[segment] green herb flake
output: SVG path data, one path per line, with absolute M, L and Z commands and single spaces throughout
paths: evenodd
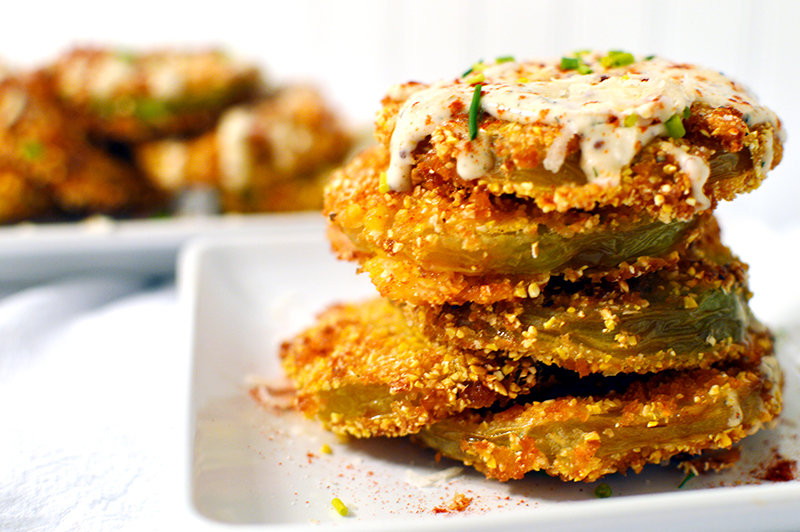
M 561 70 L 577 70 L 580 65 L 580 59 L 577 57 L 562 57 L 560 65 Z
M 644 58 L 644 61 L 649 61 L 653 60 L 656 56 L 654 55 L 649 55 Z
M 601 498 L 607 498 L 611 497 L 612 493 L 612 489 L 609 485 L 605 483 L 601 483 L 595 488 L 594 492 L 596 497 Z
M 129 64 L 135 63 L 137 59 L 137 55 L 134 51 L 126 49 L 119 49 L 114 52 L 114 56 L 121 62 Z
M 690 480 L 696 476 L 698 476 L 693 471 L 689 471 L 689 472 L 686 476 L 678 486 L 678 490 L 684 487 L 687 483 Z
M 165 102 L 155 99 L 149 98 L 145 98 L 137 101 L 136 100 L 134 114 L 138 119 L 146 121 L 157 120 L 163 118 L 169 114 L 169 109 Z
M 23 158 L 29 161 L 34 161 L 40 158 L 44 151 L 44 146 L 40 141 L 36 140 L 32 140 L 25 143 L 21 146 L 21 151 Z
M 634 56 L 630 53 L 617 50 L 609 51 L 609 54 L 599 59 L 603 67 L 608 68 L 619 67 L 629 65 L 635 62 Z
M 633 127 L 637 122 L 638 118 L 636 114 L 632 114 L 627 116 L 626 116 L 623 122 L 623 123 L 625 127 Z
M 348 509 L 346 505 L 337 497 L 332 499 L 331 503 L 334 509 L 342 516 L 348 515 Z
M 675 139 L 684 137 L 683 136 L 687 133 L 683 125 L 680 114 L 676 114 L 672 116 L 664 123 L 666 130 L 668 136 Z
M 471 76 L 465 80 L 467 84 L 472 85 L 478 83 L 483 83 L 485 80 L 485 75 L 482 73 L 481 73 Z
M 688 106 L 686 107 L 685 107 L 682 113 L 682 118 L 684 119 L 688 119 L 691 115 L 691 110 L 689 106 Z
M 593 71 L 588 65 L 581 63 L 577 68 L 577 72 L 582 75 L 585 75 L 593 73 Z
M 473 140 L 476 138 L 478 130 L 478 121 L 481 108 L 480 103 L 482 87 L 482 83 L 478 83 L 475 87 L 469 111 L 468 123 L 469 135 L 469 139 Z
M 500 64 L 508 62 L 512 62 L 516 60 L 515 59 L 514 56 L 510 55 L 506 56 L 496 57 L 496 64 Z
M 484 64 L 483 59 L 482 59 L 475 63 L 467 70 L 461 75 L 461 78 L 464 78 L 469 75 L 473 73 L 479 73 L 483 71 L 486 67 Z

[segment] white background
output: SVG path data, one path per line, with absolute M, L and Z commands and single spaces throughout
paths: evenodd
M 800 154 L 793 150 L 795 135 L 800 135 L 800 106 L 796 100 L 800 71 L 797 60 L 800 49 L 800 0 L 672 0 L 668 2 L 622 0 L 606 1 L 576 0 L 401 0 L 387 1 L 357 0 L 335 1 L 313 0 L 186 2 L 155 0 L 120 2 L 76 0 L 56 3 L 18 2 L 3 7 L 4 30 L 0 33 L 0 55 L 8 62 L 25 66 L 42 65 L 75 44 L 144 46 L 217 44 L 262 63 L 273 80 L 305 79 L 317 82 L 355 123 L 368 124 L 390 85 L 410 80 L 433 81 L 458 75 L 478 59 L 511 54 L 521 58 L 558 56 L 575 49 L 623 49 L 642 54 L 658 54 L 673 60 L 698 63 L 721 71 L 748 85 L 784 122 L 790 138 L 783 163 L 759 191 L 722 207 L 724 212 L 759 217 L 771 225 L 783 226 L 800 222 L 800 209 L 796 205 L 800 190 L 795 174 L 800 170 Z

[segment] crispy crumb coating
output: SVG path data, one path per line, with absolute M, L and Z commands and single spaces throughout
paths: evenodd
M 780 413 L 782 377 L 773 352 L 773 337 L 750 313 L 746 268 L 722 243 L 713 211 L 719 202 L 755 189 L 782 157 L 785 137 L 781 121 L 742 86 L 717 72 L 653 57 L 636 59 L 632 54 L 580 52 L 561 61 L 521 61 L 505 58 L 477 64 L 459 79 L 428 85 L 409 83 L 391 88 L 376 119 L 377 145 L 367 149 L 334 174 L 324 194 L 329 240 L 339 259 L 357 261 L 385 299 L 333 308 L 312 327 L 282 347 L 284 366 L 297 387 L 299 408 L 335 431 L 365 436 L 410 434 L 412 438 L 501 482 L 521 478 L 529 471 L 542 471 L 565 480 L 593 481 L 611 472 L 641 471 L 646 464 L 731 446 L 775 418 Z M 462 393 L 480 385 L 480 400 Z
M 511 360 L 499 353 L 472 352 L 448 344 L 431 341 L 408 325 L 401 311 L 383 299 L 378 298 L 359 304 L 336 305 L 321 315 L 314 326 L 282 345 L 280 354 L 285 371 L 296 385 L 298 406 L 306 415 L 318 417 L 332 431 L 363 437 L 380 435 L 400 436 L 416 432 L 422 427 L 468 408 L 482 408 L 501 400 L 514 398 L 529 391 L 536 383 L 536 368 L 530 360 Z
M 718 227 L 709 213 L 700 214 L 688 221 L 675 220 L 665 223 L 628 210 L 573 211 L 566 213 L 545 213 L 527 200 L 510 196 L 496 197 L 483 187 L 457 188 L 433 175 L 430 180 L 406 193 L 383 193 L 378 190 L 381 171 L 388 165 L 388 151 L 378 145 L 363 152 L 334 175 L 326 190 L 324 211 L 330 221 L 329 236 L 334 250 L 341 259 L 358 261 L 383 295 L 396 300 L 437 304 L 472 301 L 486 303 L 517 297 L 535 296 L 553 275 L 563 275 L 570 279 L 628 278 L 675 263 L 692 243 L 717 239 Z
M 96 48 L 76 48 L 63 54 L 50 68 L 54 76 L 57 95 L 62 102 L 73 111 L 93 137 L 124 142 L 137 142 L 169 135 L 196 134 L 211 127 L 224 108 L 249 99 L 260 90 L 261 76 L 256 66 L 235 59 L 216 49 L 194 50 L 157 50 L 145 52 Z
M 752 316 L 748 306 L 749 294 L 746 281 L 746 266 L 735 258 L 723 247 L 720 254 L 712 260 L 685 261 L 627 281 L 591 283 L 550 282 L 536 298 L 516 298 L 485 305 L 470 303 L 459 305 L 402 305 L 412 324 L 432 337 L 467 349 L 507 351 L 512 358 L 526 357 L 572 370 L 584 375 L 595 373 L 614 375 L 621 372 L 647 373 L 669 369 L 705 368 L 717 362 L 746 356 L 759 358 L 771 349 L 770 333 Z
M 593 70 L 592 75 L 579 75 L 550 61 L 523 61 L 504 65 L 488 63 L 474 66 L 487 75 L 483 85 L 484 99 L 493 95 L 500 103 L 493 112 L 478 113 L 476 138 L 469 140 L 469 102 L 465 94 L 471 94 L 474 74 L 430 86 L 414 82 L 394 87 L 385 98 L 375 126 L 377 140 L 390 151 L 399 123 L 414 113 L 428 114 L 424 135 L 404 130 L 399 135 L 414 135 L 417 144 L 393 151 L 395 157 L 411 158 L 411 186 L 425 182 L 431 173 L 464 187 L 484 186 L 494 194 L 510 194 L 530 198 L 544 212 L 566 212 L 573 209 L 591 210 L 603 206 L 631 208 L 663 221 L 691 218 L 697 210 L 699 193 L 688 165 L 682 165 L 680 159 L 688 154 L 707 164 L 711 171 L 707 180 L 699 184 L 712 209 L 718 202 L 755 189 L 782 158 L 784 136 L 779 119 L 753 119 L 771 113 L 739 84 L 714 72 L 657 59 L 643 59 L 621 67 L 604 67 L 596 54 L 584 54 L 580 59 Z M 597 141 L 592 149 L 624 152 L 624 140 L 632 130 L 656 126 L 661 119 L 636 115 L 654 112 L 640 108 L 661 97 L 660 106 L 687 98 L 682 120 L 685 133 L 679 138 L 670 138 L 662 132 L 653 138 L 646 136 L 634 146 L 635 156 L 621 168 L 618 185 L 592 181 L 579 163 L 585 147 L 580 141 L 594 134 L 587 122 L 552 119 L 559 110 L 598 112 L 596 120 L 606 120 L 614 135 Z M 480 159 L 484 151 L 489 156 L 479 175 L 462 178 L 460 164 L 469 158 Z M 525 116 L 525 100 L 535 100 L 538 94 L 548 95 L 538 118 Z M 419 95 L 429 89 L 453 92 L 449 98 L 417 100 Z M 549 152 L 558 150 L 565 162 L 557 169 L 546 169 Z M 677 88 L 684 78 L 696 80 L 695 92 Z M 667 81 L 651 93 L 644 88 L 650 82 Z M 518 100 L 495 96 L 504 92 L 520 95 Z M 541 88 L 568 82 L 560 89 Z M 623 117 L 636 119 L 630 124 L 623 124 Z M 560 138 L 568 128 L 573 134 L 564 138 Z M 629 110 L 614 106 L 630 104 Z M 610 83 L 614 89 L 601 90 Z M 606 102 L 609 93 L 616 99 Z
M 521 402 L 497 413 L 465 412 L 423 429 L 415 438 L 445 455 L 473 466 L 489 477 L 504 481 L 523 477 L 528 471 L 542 471 L 569 481 L 593 481 L 607 474 L 632 470 L 639 473 L 647 463 L 659 463 L 681 454 L 696 454 L 708 449 L 729 448 L 742 438 L 759 430 L 780 413 L 782 376 L 774 356 L 765 356 L 759 363 L 748 365 L 732 365 L 682 372 L 663 371 L 635 381 L 623 390 L 598 396 L 567 395 L 541 401 Z
M 115 158 L 88 142 L 84 134 L 56 103 L 53 97 L 50 78 L 44 71 L 5 78 L 0 85 L 0 166 L 16 176 L 18 183 L 17 192 L 25 196 L 20 198 L 27 206 L 20 206 L 20 214 L 26 210 L 34 217 L 63 215 L 80 216 L 88 214 L 137 214 L 158 206 L 162 199 L 155 189 L 142 180 L 131 166 Z M 26 180 L 28 184 L 22 185 L 20 179 Z
M 0 224 L 13 223 L 26 220 L 33 220 L 48 216 L 55 209 L 48 194 L 19 171 L 11 168 L 1 168 L 0 173 Z
M 249 212 L 321 209 L 323 189 L 330 171 L 344 159 L 352 144 L 352 137 L 341 119 L 315 88 L 303 85 L 289 85 L 251 105 L 234 107 L 224 112 L 214 131 L 192 139 L 168 139 L 142 144 L 136 147 L 137 163 L 148 178 L 158 186 L 172 193 L 197 184 L 211 186 L 220 191 L 223 211 Z

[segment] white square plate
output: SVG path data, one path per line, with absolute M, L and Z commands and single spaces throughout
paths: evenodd
M 179 251 L 184 244 L 199 236 L 229 237 L 258 234 L 285 234 L 301 230 L 310 224 L 317 228 L 321 213 L 308 213 L 197 215 L 157 219 L 117 220 L 105 217 L 94 217 L 83 221 L 42 224 L 23 223 L 0 227 L 0 283 L 33 284 L 74 275 L 94 275 L 107 272 L 159 277 L 174 275 Z
M 640 475 L 612 475 L 602 480 L 613 489 L 613 497 L 598 500 L 594 494 L 596 484 L 568 483 L 539 474 L 529 474 L 524 480 L 505 483 L 487 480 L 467 467 L 454 474 L 456 463 L 445 460 L 437 463 L 432 452 L 415 446 L 403 439 L 341 440 L 294 412 L 263 409 L 248 394 L 248 377 L 281 378 L 276 350 L 281 342 L 312 322 L 314 315 L 334 301 L 357 300 L 376 294 L 367 277 L 356 275 L 354 265 L 334 260 L 320 224 L 289 235 L 196 242 L 181 259 L 181 293 L 191 313 L 193 369 L 189 417 L 187 499 L 194 515 L 212 529 L 247 524 L 257 527 L 323 530 L 333 527 L 364 530 L 505 530 L 654 530 L 759 530 L 796 529 L 800 519 L 800 481 L 773 483 L 757 479 L 777 454 L 800 461 L 800 383 L 797 352 L 800 345 L 800 320 L 791 316 L 777 327 L 779 356 L 786 372 L 785 411 L 779 424 L 744 441 L 741 461 L 725 472 L 697 477 L 678 488 L 684 476 L 674 467 L 649 466 Z M 449 507 L 458 493 L 472 499 L 465 510 L 455 512 Z M 336 496 L 350 508 L 350 515 L 342 518 L 330 506 Z M 781 294 L 761 294 L 761 307 Z M 329 454 L 320 451 L 326 443 L 333 451 Z

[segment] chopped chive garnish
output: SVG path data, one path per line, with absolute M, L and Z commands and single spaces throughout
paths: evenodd
M 627 116 L 626 116 L 623 122 L 624 126 L 627 127 L 633 127 L 637 122 L 638 118 L 636 114 L 632 114 Z
M 144 98 L 135 102 L 134 115 L 138 118 L 145 121 L 158 119 L 166 116 L 169 112 L 167 104 L 163 101 L 151 98 Z
M 36 140 L 32 140 L 34 141 L 29 141 L 22 145 L 21 149 L 22 155 L 25 159 L 29 161 L 33 161 L 37 159 L 42 155 L 44 151 L 44 147 L 42 143 Z
M 121 49 L 114 52 L 115 57 L 122 62 L 126 63 L 131 64 L 135 62 L 137 58 L 136 54 L 131 50 Z
M 331 503 L 335 510 L 342 516 L 346 516 L 348 513 L 348 509 L 346 505 L 338 497 L 332 499 Z
M 585 75 L 593 73 L 593 71 L 588 65 L 581 63 L 577 68 L 577 72 L 582 75 Z
M 655 58 L 657 56 L 653 55 L 649 55 L 644 58 L 644 61 L 649 61 Z
M 668 119 L 664 124 L 666 128 L 667 135 L 672 138 L 681 138 L 687 133 L 682 123 L 681 118 L 679 114 L 675 114 Z
M 596 497 L 601 498 L 609 498 L 612 494 L 612 490 L 610 486 L 605 483 L 601 483 L 596 487 L 594 492 Z
M 496 63 L 498 64 L 515 61 L 515 60 L 514 56 L 508 55 L 510 56 L 503 56 L 496 58 Z
M 577 57 L 562 57 L 560 66 L 561 70 L 574 70 L 578 69 L 581 60 Z
M 693 471 L 689 471 L 689 472 L 686 476 L 678 486 L 678 489 L 683 488 L 687 482 L 696 476 L 697 475 Z
M 631 53 L 615 50 L 608 53 L 609 54 L 599 59 L 601 64 L 606 68 L 625 66 L 636 62 L 634 57 Z
M 481 83 L 486 80 L 485 79 L 485 75 L 483 73 L 479 73 L 466 79 L 466 83 L 471 85 L 477 83 Z
M 475 87 L 469 111 L 468 123 L 469 137 L 470 141 L 476 138 L 478 130 L 478 125 L 477 127 L 481 107 L 480 106 L 481 93 L 482 89 L 482 84 L 478 83 Z
M 461 77 L 463 78 L 467 76 L 472 73 L 479 73 L 483 71 L 486 67 L 482 59 L 472 65 L 468 70 L 463 73 Z
M 682 115 L 683 115 L 683 119 L 687 119 L 689 118 L 691 114 L 691 110 L 689 106 L 688 106 L 684 108 Z

